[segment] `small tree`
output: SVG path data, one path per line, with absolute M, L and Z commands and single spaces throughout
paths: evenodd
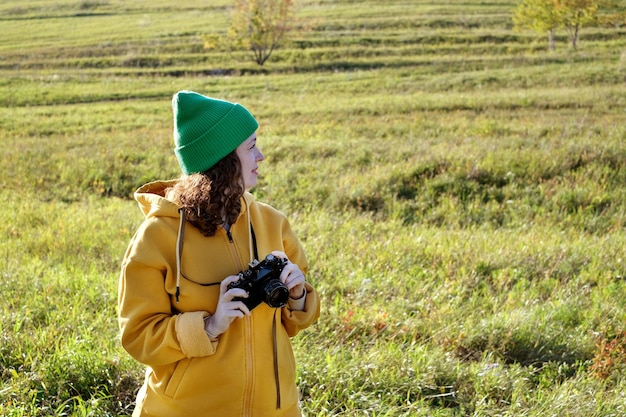
M 513 21 L 516 29 L 528 28 L 542 34 L 548 34 L 549 47 L 550 51 L 555 51 L 555 41 L 554 37 L 556 28 L 560 25 L 560 18 L 555 7 L 555 0 L 525 0 L 514 10 Z
M 595 22 L 598 9 L 598 0 L 555 0 L 555 6 L 560 17 L 561 25 L 564 26 L 568 34 L 568 37 L 573 48 L 576 49 L 579 36 L 579 32 L 582 26 Z
M 254 60 L 260 67 L 266 62 L 272 53 L 284 39 L 286 34 L 292 29 L 295 19 L 295 6 L 293 0 L 236 0 L 231 17 L 231 23 L 227 37 L 231 45 L 238 49 L 250 50 L 253 54 Z

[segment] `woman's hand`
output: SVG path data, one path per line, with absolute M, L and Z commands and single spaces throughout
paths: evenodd
M 287 265 L 284 268 L 279 278 L 286 285 L 290 292 L 290 298 L 295 299 L 301 299 L 305 294 L 305 278 L 304 274 L 300 269 L 298 265 L 291 262 L 285 253 L 280 251 L 272 251 L 273 255 L 284 259 L 288 261 Z
M 237 297 L 247 298 L 248 294 L 245 290 L 238 288 L 227 289 L 229 284 L 238 280 L 240 276 L 232 275 L 224 279 L 220 284 L 220 295 L 215 312 L 209 319 L 205 319 L 205 330 L 210 338 L 214 339 L 226 331 L 232 322 L 236 319 L 251 314 L 248 308 L 242 301 L 232 300 Z

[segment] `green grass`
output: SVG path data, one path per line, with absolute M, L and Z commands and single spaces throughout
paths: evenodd
M 565 33 L 557 33 L 557 51 L 549 54 L 546 39 L 513 30 L 510 14 L 516 2 L 303 1 L 299 21 L 303 29 L 261 69 L 239 52 L 203 51 L 201 35 L 226 31 L 228 2 L 201 2 L 47 1 L 4 1 L 0 13 L 0 130 L 4 145 L 0 167 L 0 245 L 2 301 L 0 311 L 0 414 L 8 416 L 104 416 L 129 414 L 144 370 L 120 348 L 115 312 L 118 269 L 126 245 L 142 218 L 131 193 L 144 182 L 177 177 L 179 172 L 173 152 L 170 98 L 180 88 L 244 103 L 260 119 L 259 143 L 266 156 L 255 195 L 286 212 L 306 248 L 312 267 L 309 278 L 322 295 L 323 313 L 318 323 L 294 339 L 303 409 L 308 416 L 617 416 L 626 413 L 625 389 L 626 163 L 626 43 L 623 28 L 584 28 L 577 52 L 568 48 Z

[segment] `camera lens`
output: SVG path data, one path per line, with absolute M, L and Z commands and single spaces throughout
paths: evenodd
M 284 307 L 287 303 L 289 296 L 289 291 L 287 287 L 278 279 L 269 280 L 264 287 L 265 298 L 265 302 L 271 307 L 275 308 L 279 308 Z

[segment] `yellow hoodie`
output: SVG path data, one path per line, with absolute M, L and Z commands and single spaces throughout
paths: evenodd
M 178 207 L 164 197 L 165 190 L 176 181 L 161 181 L 147 184 L 137 190 L 135 197 L 146 217 L 130 243 L 123 261 L 119 285 L 119 318 L 122 345 L 132 357 L 148 366 L 144 384 L 138 395 L 134 416 L 217 416 L 221 417 L 260 416 L 300 416 L 296 383 L 296 366 L 289 338 L 313 323 L 320 315 L 319 294 L 308 284 L 304 311 L 294 311 L 288 306 L 275 310 L 263 303 L 252 310 L 251 315 L 232 322 L 228 330 L 212 342 L 204 331 L 203 318 L 214 313 L 219 295 L 219 281 L 246 269 L 251 259 L 250 221 L 253 227 L 260 259 L 274 250 L 281 250 L 306 274 L 308 266 L 304 253 L 285 216 L 270 206 L 255 201 L 251 194 L 245 193 L 241 214 L 228 233 L 220 227 L 212 238 L 203 236 L 197 228 L 186 225 L 182 252 L 177 255 L 176 247 L 181 227 Z M 177 258 L 180 263 L 181 275 L 178 275 Z M 177 285 L 180 291 L 178 302 L 176 296 Z

